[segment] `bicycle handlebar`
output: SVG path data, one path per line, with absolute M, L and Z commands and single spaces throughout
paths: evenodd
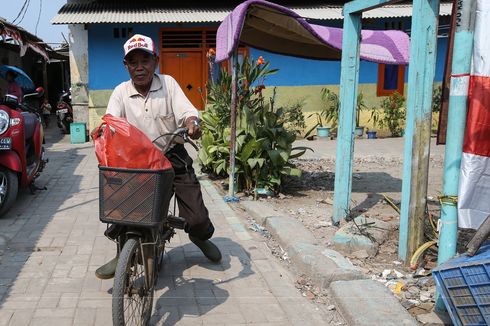
M 188 128 L 184 127 L 175 130 L 174 132 L 162 134 L 151 142 L 153 143 L 157 140 L 163 137 L 171 137 L 169 141 L 167 142 L 166 147 L 162 150 L 165 154 L 167 152 L 174 139 L 177 137 L 181 137 L 184 141 L 185 142 L 190 144 L 196 151 L 200 151 L 197 145 L 189 138 L 188 132 Z

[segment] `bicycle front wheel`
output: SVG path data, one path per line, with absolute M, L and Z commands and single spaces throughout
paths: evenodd
M 121 326 L 140 325 L 147 325 L 151 317 L 154 289 L 154 283 L 149 280 L 150 275 L 143 264 L 143 257 L 139 239 L 130 238 L 126 242 L 120 254 L 115 274 L 112 296 L 112 305 L 113 325 Z

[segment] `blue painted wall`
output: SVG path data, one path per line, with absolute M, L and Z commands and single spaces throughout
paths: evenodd
M 88 31 L 89 70 L 89 88 L 93 90 L 112 89 L 123 81 L 128 80 L 129 76 L 123 64 L 123 45 L 127 38 L 113 38 L 113 30 L 116 25 L 90 25 Z M 129 27 L 133 28 L 133 33 L 138 33 L 150 36 L 157 43 L 158 37 L 159 25 L 141 24 L 143 25 L 117 25 L 117 27 Z M 155 45 L 158 49 L 158 44 Z
M 89 89 L 94 90 L 102 90 L 113 89 L 120 83 L 129 79 L 129 76 L 123 64 L 123 46 L 127 38 L 114 38 L 113 31 L 114 27 L 123 28 L 132 28 L 134 34 L 141 34 L 149 36 L 153 39 L 158 53 L 159 43 L 158 45 L 159 38 L 158 33 L 163 24 L 139 24 L 121 25 L 99 24 L 97 25 L 89 25 L 88 31 L 89 73 Z M 169 24 L 165 27 L 180 27 L 184 28 L 195 27 L 212 26 L 214 25 L 192 24 Z
M 271 62 L 271 68 L 275 68 L 279 69 L 279 73 L 267 77 L 267 84 L 273 86 L 321 85 L 336 84 L 340 83 L 340 61 L 325 61 L 304 59 L 275 54 L 260 50 L 254 49 L 250 49 L 250 55 L 255 59 L 262 55 L 266 60 Z M 378 64 L 364 61 L 361 61 L 359 79 L 359 83 L 376 83 L 378 75 Z M 436 74 L 436 81 L 442 81 L 448 40 L 447 38 L 438 38 L 438 44 Z M 408 81 L 408 68 L 405 74 L 405 81 Z
M 123 55 L 122 47 L 127 38 L 113 38 L 113 27 L 132 27 L 134 33 L 139 33 L 151 36 L 158 48 L 158 33 L 163 24 L 138 24 L 136 25 L 89 25 L 88 33 L 89 69 L 89 89 L 94 90 L 104 90 L 111 89 L 129 78 L 127 72 L 122 63 Z M 295 58 L 271 53 L 255 49 L 250 49 L 250 56 L 257 59 L 261 54 L 266 60 L 271 61 L 271 67 L 280 69 L 279 73 L 268 77 L 267 84 L 273 86 L 293 86 L 339 84 L 340 78 L 340 61 L 324 61 Z M 378 64 L 362 61 L 360 68 L 360 83 L 376 83 Z M 436 72 L 436 81 L 442 81 L 447 45 L 447 38 L 439 38 Z M 180 27 L 194 27 L 199 25 L 188 24 Z M 406 80 L 409 75 L 406 71 Z

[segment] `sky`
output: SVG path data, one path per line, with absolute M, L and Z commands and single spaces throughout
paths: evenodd
M 7 5 L 3 5 L 0 12 L 0 16 L 12 23 L 19 13 L 25 2 L 29 3 L 23 19 L 19 25 L 18 21 L 21 19 L 22 15 L 16 20 L 15 24 L 20 26 L 32 34 L 36 35 L 47 43 L 58 43 L 65 42 L 61 33 L 63 33 L 66 39 L 68 39 L 68 25 L 53 25 L 50 23 L 51 19 L 55 16 L 60 8 L 67 3 L 67 0 L 2 0 L 9 3 Z M 40 8 L 41 12 L 36 34 L 36 24 L 38 20 Z M 55 48 L 60 44 L 49 44 Z

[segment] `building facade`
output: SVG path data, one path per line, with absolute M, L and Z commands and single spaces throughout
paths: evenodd
M 70 24 L 72 87 L 76 121 L 88 122 L 90 129 L 98 124 L 114 87 L 129 78 L 122 62 L 124 42 L 133 34 L 144 34 L 152 37 L 158 47 L 159 61 L 158 72 L 172 75 L 179 83 L 186 94 L 197 108 L 205 109 L 206 84 L 210 74 L 210 66 L 205 53 L 216 45 L 216 31 L 221 21 L 233 8 L 222 9 L 218 6 L 193 7 L 185 2 L 177 7 L 172 5 L 134 6 L 124 2 L 96 1 L 79 1 L 70 2 L 61 9 L 52 22 Z M 246 48 L 241 52 L 252 58 L 263 56 L 266 61 L 270 61 L 271 68 L 276 68 L 280 71 L 266 80 L 266 95 L 276 86 L 278 106 L 303 100 L 305 112 L 319 111 L 322 105 L 320 91 L 324 86 L 338 92 L 340 78 L 340 61 L 326 61 L 297 58 L 270 53 L 259 49 Z M 397 91 L 406 95 L 405 85 L 407 80 L 409 67 L 385 65 L 362 61 L 360 69 L 360 89 L 368 107 L 376 106 L 383 97 Z M 410 33 L 411 23 L 411 5 L 399 5 L 373 11 L 363 16 L 363 29 L 399 29 Z M 317 0 L 292 9 L 313 23 L 337 27 L 342 27 L 341 1 L 335 6 L 326 6 Z M 436 75 L 436 82 L 442 81 L 448 41 L 448 34 L 451 5 L 442 3 L 440 18 Z

